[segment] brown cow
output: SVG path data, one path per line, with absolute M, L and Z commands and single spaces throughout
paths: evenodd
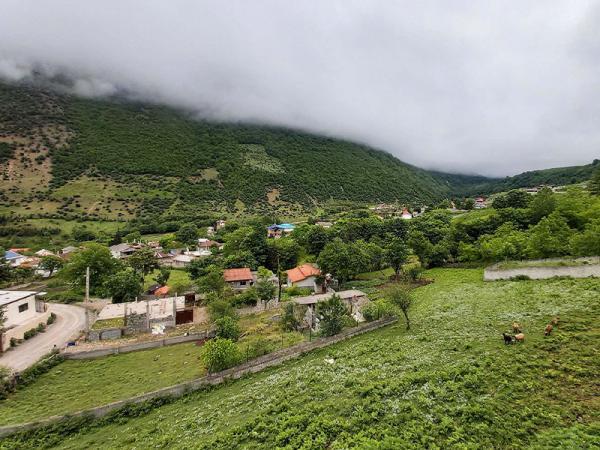
M 518 342 L 524 342 L 525 336 L 523 333 L 518 333 L 520 334 L 516 334 L 514 337 L 517 343 Z
M 544 335 L 547 336 L 552 332 L 553 328 L 552 324 L 548 324 L 545 328 Z
M 520 333 L 522 330 L 520 324 L 516 322 L 513 322 L 512 327 L 514 333 Z

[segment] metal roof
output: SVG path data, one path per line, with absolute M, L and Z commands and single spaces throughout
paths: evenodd
M 34 291 L 16 291 L 0 290 L 0 306 L 3 306 L 25 298 L 35 295 L 42 294 Z

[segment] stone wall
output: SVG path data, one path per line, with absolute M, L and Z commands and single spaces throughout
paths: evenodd
M 580 263 L 580 265 L 566 266 L 559 263 L 565 263 L 566 259 L 557 258 L 531 261 L 532 264 L 539 263 L 549 264 L 556 263 L 556 265 L 548 265 L 535 267 L 522 267 L 505 269 L 501 268 L 502 263 L 495 264 L 484 269 L 484 281 L 506 280 L 518 276 L 526 276 L 532 279 L 546 279 L 556 277 L 568 277 L 577 278 L 600 277 L 600 258 L 581 258 L 574 260 Z
M 91 409 L 62 416 L 55 416 L 36 422 L 0 427 L 0 437 L 49 425 L 71 417 L 82 417 L 89 416 L 97 418 L 102 417 L 110 412 L 131 404 L 141 403 L 148 400 L 165 397 L 179 397 L 202 388 L 208 385 L 217 385 L 227 380 L 236 379 L 248 374 L 258 372 L 266 368 L 277 365 L 313 350 L 325 347 L 358 335 L 377 329 L 395 322 L 397 318 L 387 318 L 376 321 L 362 324 L 357 327 L 345 330 L 337 335 L 318 339 L 311 342 L 306 342 L 253 359 L 244 364 L 188 382 L 165 388 L 159 390 Z

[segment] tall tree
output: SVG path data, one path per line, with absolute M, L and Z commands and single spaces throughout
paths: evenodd
M 105 293 L 112 297 L 113 303 L 119 303 L 132 301 L 142 294 L 142 286 L 138 274 L 131 268 L 126 268 L 108 278 L 104 283 L 104 289 Z
M 175 234 L 177 240 L 182 243 L 186 245 L 192 245 L 196 244 L 199 236 L 199 231 L 197 226 L 192 223 L 182 225 Z
M 49 276 L 53 276 L 54 272 L 60 269 L 64 266 L 64 260 L 58 256 L 52 255 L 49 255 L 42 257 L 39 266 L 42 270 L 46 270 L 49 272 Z
M 127 259 L 128 264 L 140 275 L 142 279 L 145 278 L 146 275 L 159 268 L 158 260 L 155 255 L 155 251 L 149 247 L 144 247 L 137 250 Z
M 536 223 L 553 212 L 556 207 L 556 199 L 553 192 L 549 187 L 544 187 L 536 194 L 530 205 L 530 211 L 532 223 Z
M 408 247 L 402 239 L 396 237 L 388 241 L 385 248 L 386 253 L 386 257 L 390 265 L 394 270 L 397 279 L 399 278 L 403 264 L 407 261 L 409 251 Z
M 392 286 L 386 290 L 386 296 L 389 302 L 399 308 L 402 312 L 405 318 L 406 324 L 406 329 L 409 330 L 410 328 L 410 321 L 408 313 L 413 301 L 413 298 L 411 294 L 410 289 L 407 285 L 397 284 Z
M 107 247 L 97 243 L 90 243 L 81 251 L 74 253 L 73 255 L 62 271 L 67 281 L 77 288 L 83 288 L 85 284 L 86 267 L 90 267 L 90 290 L 92 294 L 99 293 L 102 289 L 104 282 L 121 268 L 122 264 L 112 256 L 110 251 Z
M 256 288 L 257 295 L 261 302 L 263 302 L 266 308 L 267 302 L 271 300 L 275 295 L 276 289 L 275 285 L 271 282 L 271 278 L 273 275 L 273 273 L 264 267 L 260 267 L 258 270 Z

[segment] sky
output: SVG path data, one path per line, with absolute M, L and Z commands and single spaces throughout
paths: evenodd
M 187 109 L 202 118 L 286 126 L 360 142 L 388 151 L 403 161 L 426 168 L 459 173 L 505 176 L 528 170 L 588 163 L 600 156 L 600 0 L 509 0 L 421 0 L 417 1 L 339 0 L 214 0 L 0 0 L 0 78 L 11 81 L 26 79 L 35 71 L 47 75 L 65 75 L 73 80 L 72 90 L 79 95 L 100 97 L 125 92 L 134 97 Z

